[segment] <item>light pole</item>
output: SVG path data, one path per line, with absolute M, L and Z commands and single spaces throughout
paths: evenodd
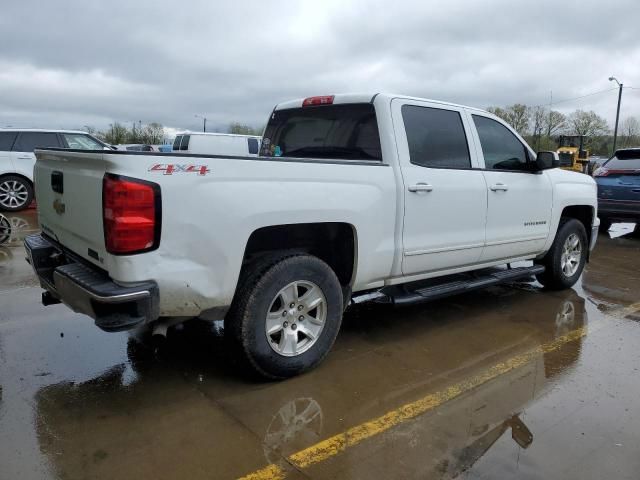
M 206 132 L 206 126 L 207 118 L 205 116 L 197 115 L 198 114 L 194 115 L 196 118 L 201 118 L 203 121 L 203 132 Z
M 622 92 L 623 88 L 623 84 L 618 81 L 614 76 L 609 77 L 609 81 L 614 81 L 619 85 L 619 89 L 616 118 L 614 131 L 613 148 L 613 154 L 615 154 L 616 148 L 618 127 Z

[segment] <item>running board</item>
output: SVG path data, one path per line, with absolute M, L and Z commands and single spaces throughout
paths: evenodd
M 522 267 L 503 269 L 487 269 L 471 273 L 453 275 L 438 279 L 432 279 L 426 282 L 417 282 L 405 285 L 385 287 L 377 291 L 356 295 L 352 298 L 351 303 L 356 304 L 372 301 L 380 303 L 389 303 L 400 306 L 427 302 L 508 282 L 532 277 L 545 272 L 545 267 L 541 265 L 534 265 L 529 267 Z

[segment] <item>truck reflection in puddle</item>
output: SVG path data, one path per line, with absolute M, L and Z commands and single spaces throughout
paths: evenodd
M 157 353 L 143 343 L 130 338 L 127 363 L 117 365 L 90 381 L 79 383 L 61 383 L 41 389 L 36 398 L 38 440 L 58 476 L 65 478 L 233 478 L 274 463 L 290 469 L 284 458 L 355 425 L 475 375 L 587 324 L 585 300 L 571 291 L 552 294 L 501 288 L 428 307 L 399 310 L 375 309 L 349 313 L 335 360 L 307 375 L 281 383 L 257 383 L 241 380 L 226 353 L 221 336 L 202 324 L 189 325 L 168 340 L 168 351 Z M 576 340 L 495 378 L 421 416 L 397 426 L 331 458 L 319 476 L 389 478 L 455 477 L 471 466 L 508 433 L 518 448 L 527 448 L 535 441 L 536 429 L 526 423 L 525 410 L 569 372 L 580 356 L 582 340 Z M 429 355 L 447 341 L 456 355 L 441 359 L 436 371 L 427 373 Z M 470 339 L 477 333 L 493 340 L 468 344 L 459 335 L 463 325 L 468 325 Z M 389 330 L 389 322 L 415 328 L 411 336 L 402 328 Z M 393 357 L 399 348 L 405 363 L 394 364 Z M 479 319 L 460 318 L 469 307 Z M 439 319 L 428 324 L 424 322 L 425 312 Z M 369 374 L 374 382 L 367 384 Z

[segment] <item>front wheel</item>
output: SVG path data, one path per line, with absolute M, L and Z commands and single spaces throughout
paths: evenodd
M 588 245 L 586 231 L 583 224 L 575 219 L 562 219 L 554 241 L 549 251 L 539 263 L 546 267 L 545 272 L 537 276 L 538 281 L 547 288 L 554 290 L 560 290 L 569 288 L 575 284 L 582 272 L 587 259 Z
M 251 271 L 239 284 L 234 303 L 225 321 L 227 328 L 232 332 L 235 342 L 252 368 L 266 378 L 279 379 L 290 377 L 311 369 L 321 362 L 330 350 L 336 338 L 342 321 L 343 301 L 341 286 L 333 270 L 319 258 L 308 255 L 294 255 L 278 259 L 272 258 L 253 266 Z

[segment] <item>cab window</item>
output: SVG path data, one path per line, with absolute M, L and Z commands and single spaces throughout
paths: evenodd
M 408 144 L 411 163 L 425 167 L 440 168 L 466 169 L 471 168 L 471 161 L 466 137 L 461 117 L 459 113 L 455 111 L 410 105 L 403 105 L 402 112 Z
M 525 171 L 529 171 L 531 166 L 526 148 L 511 131 L 501 124 L 493 119 L 477 115 L 473 115 L 473 119 L 478 133 L 484 158 L 486 169 Z

